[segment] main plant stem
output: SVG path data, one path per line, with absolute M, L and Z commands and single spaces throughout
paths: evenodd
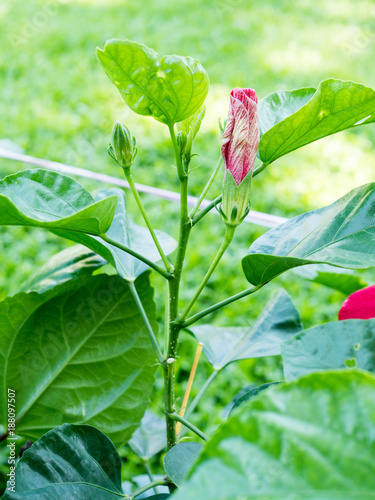
M 192 227 L 188 212 L 188 164 L 183 165 L 173 125 L 169 127 L 173 147 L 175 154 L 176 166 L 180 183 L 180 222 L 178 247 L 173 276 L 169 281 L 169 336 L 166 357 L 167 359 L 164 365 L 165 410 L 166 415 L 167 437 L 168 450 L 177 444 L 176 420 L 170 416 L 175 413 L 174 376 L 178 339 L 181 328 L 177 321 L 178 319 L 178 305 L 181 276 L 190 232 Z

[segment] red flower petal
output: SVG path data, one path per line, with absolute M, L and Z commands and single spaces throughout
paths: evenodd
M 375 318 L 375 285 L 359 290 L 348 297 L 339 312 L 339 320 L 352 319 L 368 319 Z
M 222 137 L 221 146 L 222 155 L 225 161 L 226 168 L 231 172 L 238 186 L 253 167 L 255 162 L 259 141 L 259 119 L 257 109 L 257 105 L 258 99 L 255 90 L 251 89 L 234 88 L 230 94 L 230 104 L 228 117 L 225 130 Z

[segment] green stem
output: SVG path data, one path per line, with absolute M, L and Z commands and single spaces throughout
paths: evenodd
M 192 221 L 192 225 L 194 226 L 196 224 L 208 213 L 217 205 L 222 201 L 222 195 L 220 195 L 208 205 L 197 214 Z
M 223 163 L 223 159 L 220 155 L 220 157 L 214 170 L 210 178 L 202 192 L 196 204 L 188 215 L 192 220 L 196 214 L 197 213 L 202 202 L 205 197 L 210 189 Z
M 254 169 L 253 176 L 254 177 L 261 173 L 269 164 L 270 163 L 264 163 L 262 162 L 258 167 Z
M 155 481 L 154 480 L 153 474 L 149 463 L 148 459 L 144 459 L 143 462 L 146 472 L 151 482 Z M 153 488 L 155 494 L 159 493 L 158 492 L 156 487 Z
M 152 488 L 153 488 L 159 485 L 167 485 L 170 483 L 169 482 L 163 479 L 159 479 L 151 482 L 145 486 L 141 488 L 140 488 L 133 493 L 130 498 L 135 498 L 145 492 Z
M 168 416 L 173 420 L 178 421 L 199 436 L 202 440 L 207 441 L 209 440 L 209 436 L 208 436 L 201 431 L 195 426 L 184 418 L 177 414 L 177 413 L 173 413 Z
M 202 387 L 199 392 L 195 397 L 192 402 L 188 407 L 185 416 L 186 419 L 189 419 L 198 405 L 203 396 L 204 395 L 211 384 L 215 379 L 220 372 L 218 371 L 220 370 L 214 370 L 214 371 L 206 381 Z
M 124 168 L 125 175 L 137 204 L 154 242 L 167 271 L 172 274 L 173 270 L 173 267 L 166 256 L 163 250 L 152 226 L 142 202 L 142 201 L 136 188 L 130 168 Z
M 164 355 L 166 359 L 168 354 L 169 338 L 169 328 L 170 306 L 170 296 L 169 285 L 167 281 L 166 284 L 165 303 L 164 324 Z
M 180 324 L 181 328 L 186 328 L 201 319 L 207 315 L 212 313 L 231 303 L 254 293 L 264 286 L 264 284 L 252 287 L 251 287 L 243 291 L 220 302 L 192 316 Z
M 168 416 L 173 413 L 174 413 L 175 409 L 174 396 L 174 370 L 175 358 L 168 358 L 164 366 L 164 392 L 165 406 L 167 433 L 167 442 L 168 450 L 172 448 L 177 442 L 177 438 L 175 422 Z
M 233 239 L 234 234 L 236 226 L 227 225 L 223 241 L 215 258 L 205 276 L 201 284 L 182 315 L 180 321 L 184 321 L 184 320 L 194 304 L 200 295 L 208 281 L 221 259 L 230 244 Z
M 132 294 L 141 315 L 145 325 L 151 341 L 157 359 L 160 364 L 164 363 L 163 362 L 163 356 L 159 345 L 148 318 L 135 286 L 134 281 L 129 281 L 129 288 Z
M 116 247 L 138 259 L 146 264 L 164 277 L 168 280 L 172 279 L 173 275 L 166 271 L 155 263 L 150 260 L 146 257 L 142 255 L 128 247 L 114 240 L 107 235 L 103 234 L 99 236 L 102 240 Z
M 165 405 L 168 449 L 170 449 L 177 443 L 176 426 L 176 421 L 172 419 L 168 416 L 175 411 L 174 378 L 174 369 L 179 333 L 181 329 L 177 323 L 178 315 L 178 305 L 181 276 L 190 232 L 192 226 L 188 213 L 188 165 L 183 166 L 175 134 L 174 127 L 170 125 L 169 129 L 174 150 L 177 170 L 180 183 L 180 222 L 178 248 L 174 269 L 173 277 L 169 282 L 169 315 L 168 324 L 169 328 L 168 335 L 167 361 L 164 368 Z

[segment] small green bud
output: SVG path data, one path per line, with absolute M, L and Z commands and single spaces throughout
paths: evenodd
M 185 132 L 181 131 L 179 131 L 176 138 L 177 138 L 177 142 L 179 149 L 181 155 L 183 155 L 185 151 L 185 147 L 187 142 L 187 135 Z
M 227 169 L 226 173 L 223 188 L 222 204 L 221 205 L 219 211 L 225 223 L 235 226 L 239 225 L 249 213 L 250 196 L 251 188 L 252 172 L 251 170 L 238 186 L 231 172 Z
M 121 167 L 126 168 L 130 168 L 134 161 L 137 153 L 136 140 L 132 135 L 129 130 L 125 125 L 118 121 L 113 126 L 111 138 L 111 142 L 108 148 L 108 153 Z
M 189 163 L 191 159 L 191 154 L 193 142 L 196 136 L 199 131 L 202 121 L 205 115 L 206 106 L 201 106 L 197 112 L 191 116 L 181 122 L 177 123 L 177 128 L 178 132 L 177 137 L 178 144 L 180 148 L 180 153 L 183 157 L 185 161 Z

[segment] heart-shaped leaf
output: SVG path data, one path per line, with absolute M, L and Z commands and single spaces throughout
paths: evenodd
M 276 355 L 280 354 L 280 343 L 299 332 L 302 328 L 300 317 L 290 297 L 284 290 L 280 290 L 268 303 L 252 327 L 218 327 L 211 325 L 202 325 L 189 328 L 200 343 L 204 343 L 203 352 L 215 370 L 220 370 L 230 363 L 238 360 L 252 358 Z
M 21 291 L 34 291 L 42 293 L 66 281 L 73 280 L 86 275 L 92 275 L 94 271 L 106 265 L 106 261 L 101 257 L 92 251 L 81 245 L 75 245 L 75 246 L 67 248 L 52 257 L 43 265 L 37 271 L 22 287 Z
M 168 451 L 164 458 L 164 468 L 167 475 L 177 486 L 181 486 L 183 483 L 192 465 L 196 460 L 204 446 L 200 443 L 190 442 L 184 442 L 178 444 Z
M 7 177 L 0 181 L 0 225 L 19 225 L 52 229 L 62 229 L 77 232 L 97 235 L 106 233 L 112 223 L 117 203 L 116 195 L 95 202 L 89 192 L 80 184 L 71 178 L 57 173 L 41 169 L 34 170 L 26 170 Z
M 357 367 L 375 373 L 375 319 L 371 320 L 348 320 L 320 325 L 301 332 L 292 338 L 281 344 L 285 378 L 291 380 L 312 372 L 330 369 L 353 368 Z
M 85 423 L 96 426 L 104 432 L 118 445 L 125 443 L 137 428 L 147 407 L 154 380 L 154 356 L 148 334 L 127 283 L 118 276 L 109 276 L 105 274 L 67 282 L 43 294 L 21 293 L 0 302 L 0 318 L 2 329 L 0 340 L 0 423 L 6 425 L 6 388 L 11 388 L 16 391 L 17 399 L 16 415 L 17 421 L 17 433 L 21 436 L 34 440 L 50 429 L 65 422 L 78 424 Z M 136 281 L 137 290 L 151 325 L 157 331 L 153 293 L 147 274 Z
M 375 256 L 373 249 L 375 238 L 375 182 L 354 189 L 334 203 L 326 207 L 306 213 L 291 219 L 285 223 L 265 233 L 251 245 L 248 255 L 242 260 L 243 270 L 249 282 L 255 285 L 266 283 L 278 275 L 292 268 L 308 264 L 323 263 L 345 268 L 366 268 L 375 266 Z
M 124 100 L 132 110 L 141 115 L 152 116 L 157 120 L 170 126 L 187 118 L 196 112 L 203 103 L 208 92 L 209 81 L 207 73 L 198 61 L 191 58 L 174 55 L 167 55 L 162 58 L 153 50 L 141 44 L 127 40 L 108 40 L 105 45 L 104 49 L 97 49 L 98 58 L 109 78 L 119 90 Z
M 155 262 L 160 260 L 160 255 L 152 238 L 148 229 L 134 224 L 129 218 L 126 211 L 126 200 L 124 191 L 117 188 L 111 188 L 98 191 L 95 195 L 98 200 L 111 196 L 116 196 L 118 200 L 115 216 L 112 224 L 107 233 L 109 237 L 126 246 L 140 253 L 150 260 Z M 114 266 L 121 277 L 129 281 L 133 281 L 149 268 L 146 264 L 123 251 L 99 238 L 85 234 L 80 234 L 64 231 L 54 231 L 55 234 L 69 239 L 84 245 L 103 257 L 108 262 Z M 156 234 L 165 254 L 169 254 L 175 249 L 177 244 L 175 240 L 167 234 L 160 231 L 155 231 Z
M 68 499 L 85 500 L 89 499 L 102 500 L 117 500 L 125 497 L 121 487 L 121 460 L 115 447 L 108 437 L 94 427 L 87 425 L 74 425 L 64 424 L 46 433 L 26 451 L 16 465 L 16 484 L 14 493 L 8 488 L 3 498 L 4 500 L 35 499 L 39 500 Z
M 133 451 L 140 457 L 145 460 L 151 458 L 165 448 L 167 444 L 166 437 L 166 422 L 155 415 L 150 411 L 146 411 L 143 417 L 141 424 L 129 441 L 128 444 Z
M 306 498 L 318 500 L 368 500 L 374 497 L 375 481 L 374 469 L 375 453 L 375 376 L 366 372 L 350 371 L 313 373 L 297 381 L 272 387 L 242 406 L 214 435 L 205 446 L 182 488 L 172 497 L 176 500 L 218 500 L 246 499 L 298 500 Z
M 312 95 L 313 89 L 300 89 L 289 92 L 276 93 L 266 97 L 264 103 L 260 105 L 263 135 L 259 145 L 259 157 L 265 163 L 269 163 L 286 154 L 319 139 L 363 123 L 371 123 L 375 121 L 375 91 L 368 87 L 349 81 L 329 79 L 320 83 L 315 93 Z

